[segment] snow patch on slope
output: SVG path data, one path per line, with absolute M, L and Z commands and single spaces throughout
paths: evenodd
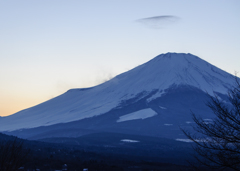
M 172 126 L 174 124 L 163 124 L 166 126 Z
M 124 139 L 120 141 L 130 143 L 135 143 L 140 142 L 136 140 Z
M 117 122 L 121 122 L 133 120 L 140 119 L 144 119 L 155 116 L 156 115 L 158 114 L 150 108 L 148 108 L 146 109 L 141 110 L 125 115 L 121 116 L 117 121 Z
M 192 140 L 188 139 L 183 139 L 177 138 L 176 141 L 186 142 L 189 143 L 194 142 Z
M 168 109 L 167 108 L 160 106 L 159 105 L 160 108 L 166 110 L 164 109 Z

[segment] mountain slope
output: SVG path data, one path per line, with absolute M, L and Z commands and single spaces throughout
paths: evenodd
M 57 97 L 36 106 L 29 108 L 7 117 L 0 118 L 0 131 L 11 131 L 26 128 L 33 128 L 71 122 L 79 122 L 83 125 L 96 125 L 88 129 L 97 130 L 96 124 L 99 120 L 92 123 L 90 120 L 101 116 L 101 120 L 105 120 L 100 123 L 108 125 L 104 129 L 116 127 L 116 123 L 124 125 L 128 121 L 132 120 L 138 122 L 149 121 L 153 118 L 158 118 L 160 113 L 167 113 L 165 109 L 170 104 L 165 104 L 165 106 L 159 106 L 159 101 L 164 104 L 163 98 L 171 97 L 168 103 L 174 102 L 176 106 L 171 106 L 171 110 L 178 107 L 178 100 L 182 99 L 182 94 L 175 98 L 173 91 L 179 90 L 187 93 L 186 89 L 196 92 L 201 91 L 201 93 L 208 92 L 211 96 L 215 92 L 224 95 L 233 84 L 234 80 L 234 76 L 225 72 L 218 68 L 195 56 L 190 54 L 167 53 L 158 56 L 148 62 L 137 67 L 129 71 L 119 75 L 104 83 L 94 87 L 83 89 L 72 89 Z M 178 110 L 184 108 L 184 112 L 189 111 L 186 106 L 181 106 Z M 125 122 L 118 122 L 120 118 L 125 118 Z M 97 125 L 102 128 L 105 125 Z M 147 111 L 145 114 L 141 110 Z M 141 118 L 144 114 L 145 119 Z M 199 101 L 204 98 L 198 98 Z M 140 111 L 141 114 L 135 113 Z M 126 120 L 126 117 L 131 119 Z M 166 120 L 165 122 L 170 122 Z

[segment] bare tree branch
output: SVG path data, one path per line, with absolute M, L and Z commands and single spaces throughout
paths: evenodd
M 194 142 L 194 149 L 196 153 L 195 157 L 199 164 L 209 167 L 213 169 L 226 170 L 224 169 L 240 170 L 240 85 L 239 80 L 236 76 L 236 86 L 228 92 L 229 104 L 219 98 L 216 94 L 215 97 L 210 96 L 210 101 L 206 104 L 212 111 L 217 117 L 211 122 L 207 123 L 200 117 L 198 117 L 192 112 L 193 119 L 196 124 L 193 128 L 196 134 L 194 134 L 186 130 L 181 129 L 187 137 Z

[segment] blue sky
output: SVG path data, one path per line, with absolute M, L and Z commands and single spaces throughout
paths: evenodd
M 93 86 L 107 80 L 120 73 L 146 62 L 159 54 L 169 52 L 178 52 L 191 53 L 232 74 L 236 71 L 240 71 L 240 0 L 128 0 L 40 0 L 36 1 L 28 0 L 13 0 L 5 1 L 1 0 L 0 5 L 0 95 L 0 116 L 5 116 L 40 103 L 58 95 L 72 88 L 77 88 Z

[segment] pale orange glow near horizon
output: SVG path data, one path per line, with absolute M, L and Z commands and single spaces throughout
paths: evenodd
M 25 96 L 25 98 L 9 96 L 4 98 L 2 98 L 0 99 L 0 103 L 2 107 L 0 109 L 0 116 L 8 116 L 25 109 L 36 105 L 39 104 L 39 98 L 29 98 L 31 97 L 26 98 Z
M 28 93 L 22 93 L 15 91 L 12 92 L 6 92 L 1 94 L 0 103 L 1 104 L 0 109 L 0 116 L 7 116 L 11 115 L 20 111 L 34 106 L 45 101 L 49 100 L 55 96 L 50 96 L 46 93 L 40 92 L 41 93 L 35 92 L 35 93 L 31 91 Z M 57 95 L 58 94 L 54 95 L 57 96 Z

